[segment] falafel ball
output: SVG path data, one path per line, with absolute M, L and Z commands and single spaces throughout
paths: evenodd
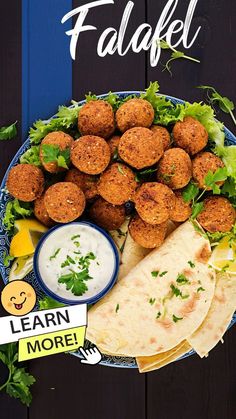
M 107 102 L 103 100 L 91 100 L 91 101 L 83 105 L 79 112 L 78 119 L 78 128 L 82 135 L 91 135 L 98 136 L 104 138 L 109 138 L 113 133 L 115 129 L 115 122 L 114 113 L 111 105 Z
M 163 154 L 163 147 L 161 139 L 157 140 L 156 135 L 150 130 L 146 128 L 140 127 L 136 127 L 128 130 L 123 134 L 120 140 L 118 148 L 119 155 L 121 158 L 123 160 L 131 166 L 137 169 L 141 169 L 150 166 L 154 164 L 160 159 Z
M 170 220 L 172 220 L 174 222 L 183 222 L 187 220 L 191 215 L 192 211 L 190 204 L 191 203 L 186 203 L 183 199 L 181 191 L 177 191 L 176 193 L 175 191 L 175 196 L 174 205 L 170 212 Z
M 204 206 L 203 209 L 198 216 L 197 219 L 201 226 L 206 230 L 212 233 L 217 232 L 227 232 L 231 230 L 235 222 L 235 216 L 236 218 L 235 210 L 229 200 L 221 196 L 210 196 L 203 201 Z
M 45 193 L 44 200 L 45 207 L 47 211 L 50 218 L 59 223 L 67 223 L 73 221 L 79 217 L 83 213 L 85 206 L 85 197 L 83 191 L 77 186 L 71 182 L 59 182 L 49 187 Z
M 43 166 L 45 170 L 51 173 L 57 173 L 57 172 L 66 170 L 65 168 L 58 166 L 58 165 L 57 161 L 47 162 L 46 161 L 45 145 L 51 145 L 49 146 L 59 147 L 60 151 L 64 151 L 67 150 L 70 152 L 71 147 L 74 143 L 74 139 L 69 135 L 61 131 L 54 131 L 56 132 L 51 132 L 45 136 L 40 145 L 40 159 Z
M 83 173 L 77 169 L 75 168 L 71 168 L 73 169 L 68 170 L 65 177 L 65 181 L 67 182 L 71 182 L 75 184 L 80 188 L 81 188 L 84 193 L 87 200 L 90 200 L 94 198 L 98 195 L 97 186 L 98 178 L 94 176 Z
M 175 124 L 172 132 L 173 134 L 175 144 L 179 147 L 184 149 L 188 154 L 193 155 L 197 154 L 200 151 L 207 145 L 208 139 L 208 134 L 204 126 L 196 119 L 192 117 L 188 116 L 182 121 L 180 121 Z
M 223 168 L 224 164 L 222 160 L 218 157 L 212 153 L 208 152 L 202 152 L 198 154 L 195 157 L 192 162 L 193 172 L 193 178 L 200 188 L 203 189 L 205 188 L 204 180 L 209 171 L 213 173 L 215 173 L 219 168 Z M 223 181 L 216 182 L 217 185 L 222 186 L 224 182 L 225 181 Z M 210 186 L 206 189 L 211 190 Z
M 134 98 L 129 100 L 120 106 L 116 113 L 116 120 L 117 126 L 122 133 L 129 129 L 133 127 L 145 127 L 147 128 L 151 126 L 154 118 L 154 110 L 151 104 L 147 100 L 138 98 Z
M 157 177 L 158 181 L 167 185 L 172 189 L 179 189 L 185 187 L 189 182 L 192 176 L 192 165 L 191 160 L 189 156 L 183 149 L 179 148 L 171 148 L 165 152 L 159 163 L 157 171 Z
M 121 205 L 128 201 L 132 199 L 134 192 L 137 186 L 137 183 L 135 179 L 135 175 L 132 170 L 123 164 L 119 163 L 113 163 L 100 177 L 98 184 L 98 192 L 105 200 L 114 205 Z
M 167 221 L 174 206 L 175 202 L 175 196 L 172 190 L 167 186 L 160 183 L 154 182 L 148 182 L 141 185 L 139 189 L 136 191 L 134 199 L 135 205 L 136 210 L 141 218 L 146 222 L 153 225 L 160 224 Z
M 134 241 L 138 243 L 141 246 L 145 248 L 156 248 L 160 246 L 164 241 L 167 229 L 167 221 L 160 224 L 154 225 L 149 224 L 140 218 L 137 213 L 132 219 L 129 225 L 129 232 Z
M 162 142 L 164 151 L 168 149 L 170 147 L 171 143 L 171 139 L 170 135 L 168 131 L 165 127 L 157 125 L 152 125 L 150 128 L 151 131 L 155 134 L 156 134 L 157 138 L 160 138 Z
M 90 209 L 89 213 L 93 221 L 101 227 L 107 230 L 115 230 L 121 227 L 125 220 L 125 210 L 124 205 L 114 205 L 107 202 L 103 198 L 99 197 L 93 204 Z
M 118 157 L 118 149 L 120 138 L 120 136 L 116 135 L 115 135 L 111 137 L 107 142 L 110 148 L 111 154 L 111 156 L 114 160 L 114 158 Z
M 31 202 L 33 201 L 42 195 L 44 187 L 44 177 L 43 173 L 41 169 L 31 164 L 19 164 L 11 168 L 8 176 L 6 185 L 9 192 L 14 198 L 27 202 Z
M 34 214 L 37 219 L 43 224 L 48 227 L 50 227 L 54 225 L 56 223 L 50 218 L 44 203 L 44 195 L 40 196 L 42 197 L 36 199 L 34 202 Z
M 111 157 L 110 148 L 106 141 L 102 138 L 97 136 L 90 135 L 82 136 L 82 137 L 74 143 L 71 152 L 71 160 L 74 166 L 82 172 L 87 174 L 94 175 L 99 174 L 105 170 L 109 163 Z

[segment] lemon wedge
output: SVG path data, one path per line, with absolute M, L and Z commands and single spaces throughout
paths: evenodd
M 17 258 L 20 257 L 24 257 L 33 254 L 36 246 L 42 234 L 49 229 L 36 220 L 32 219 L 20 219 L 15 222 L 15 226 L 18 231 L 12 239 L 10 246 L 10 255 Z
M 38 221 L 34 219 L 19 219 L 21 220 L 16 220 L 14 225 L 18 231 L 20 231 L 24 229 L 41 233 L 47 232 L 46 231 L 49 229 L 46 227 Z
M 32 271 L 33 267 L 33 255 L 29 255 L 29 256 L 20 257 L 16 259 L 13 263 L 12 267 L 10 271 L 9 277 L 9 281 L 20 280 L 22 280 L 28 273 Z
M 21 257 L 29 255 L 33 253 L 34 253 L 35 247 L 34 243 L 33 243 L 30 231 L 25 229 L 18 232 L 13 238 L 10 245 L 10 256 L 17 257 Z
M 209 263 L 214 269 L 232 274 L 236 274 L 236 240 L 231 236 L 226 236 L 228 237 L 224 237 L 214 249 L 211 257 Z

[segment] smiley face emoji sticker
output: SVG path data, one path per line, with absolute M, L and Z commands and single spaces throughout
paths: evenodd
M 32 311 L 35 305 L 36 301 L 36 295 L 35 291 L 31 285 L 24 281 L 19 280 L 15 280 L 7 284 L 4 288 L 1 294 L 1 301 L 2 305 L 7 312 L 15 316 L 22 316 L 27 314 Z

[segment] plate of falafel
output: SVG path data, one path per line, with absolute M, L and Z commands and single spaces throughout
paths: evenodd
M 6 284 L 14 268 L 21 266 L 33 255 L 19 252 L 11 244 L 19 230 L 20 220 L 36 221 L 37 225 L 31 224 L 31 233 L 43 234 L 44 228 L 49 229 L 58 224 L 66 224 L 79 220 L 91 222 L 103 229 L 111 236 L 118 248 L 120 256 L 120 268 L 116 284 L 129 277 L 130 272 L 153 253 L 161 249 L 166 240 L 185 223 L 191 224 L 196 233 L 209 243 L 211 251 L 205 262 L 232 284 L 234 276 L 234 258 L 231 253 L 235 241 L 236 201 L 235 183 L 236 179 L 236 137 L 215 118 L 214 110 L 205 103 L 189 103 L 180 99 L 158 93 L 159 87 L 155 81 L 144 92 L 134 91 L 110 93 L 98 96 L 89 94 L 84 101 L 74 102 L 69 107 L 60 106 L 57 114 L 47 121 L 38 120 L 30 130 L 29 136 L 12 161 L 1 184 L 0 207 L 0 272 Z M 108 353 L 103 356 L 102 365 L 137 368 L 136 357 L 123 356 L 122 352 Z M 46 298 L 36 278 L 31 264 L 23 279 L 32 283 L 37 292 L 39 303 Z M 186 272 L 178 287 L 172 288 L 171 298 L 181 298 L 186 295 L 181 291 L 181 287 L 191 282 Z M 195 353 L 193 346 L 185 345 L 185 352 L 175 349 L 176 356 L 168 355 L 169 362 Z M 154 279 L 165 281 L 165 269 L 161 276 L 158 270 L 151 272 Z M 224 329 L 236 321 L 233 313 L 227 319 Z M 147 302 L 152 309 L 157 303 L 158 295 Z M 175 316 L 174 327 L 181 323 L 181 316 Z M 116 306 L 116 314 L 122 312 L 120 300 Z M 200 298 L 203 293 L 201 284 L 196 298 Z M 189 260 L 190 269 L 194 269 L 194 261 Z M 135 316 L 136 306 L 130 316 Z M 38 225 L 43 226 L 41 231 Z

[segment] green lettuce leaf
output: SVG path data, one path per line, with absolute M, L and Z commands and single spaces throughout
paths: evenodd
M 17 199 L 12 200 L 14 201 L 9 201 L 7 204 L 4 217 L 3 219 L 3 223 L 8 231 L 9 231 L 13 230 L 15 221 L 17 219 L 31 216 L 33 212 L 32 204 L 30 203 L 20 201 Z
M 25 164 L 32 164 L 38 167 L 41 166 L 41 163 L 39 155 L 40 150 L 40 146 L 31 146 L 20 158 L 20 163 Z

